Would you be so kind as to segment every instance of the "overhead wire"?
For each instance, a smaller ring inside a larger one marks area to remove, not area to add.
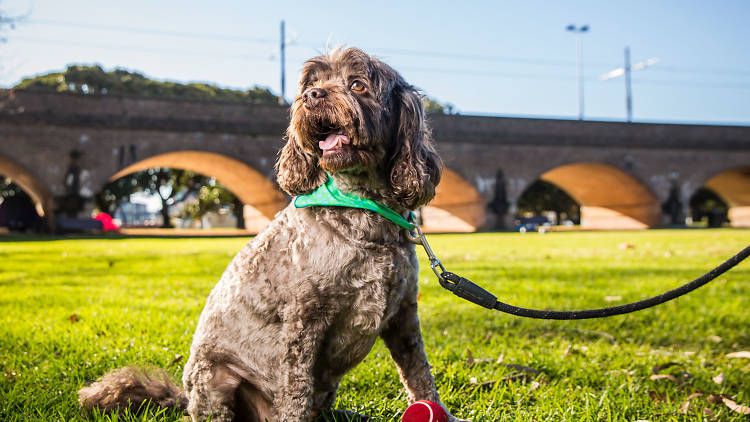
[[[276,60],[271,53],[267,56],[206,51],[178,50],[171,48],[158,48],[128,45],[119,45],[49,39],[16,35],[13,39],[30,42],[126,51],[150,54],[164,54],[203,57],[211,57],[237,60],[263,62]],[[33,19],[28,22],[44,25],[78,28],[101,31],[110,31],[185,38],[208,39],[245,43],[249,42],[270,44],[279,42],[275,39],[256,37],[234,36],[222,34],[179,31],[84,23],[39,19]],[[413,57],[429,57],[439,59],[449,59],[527,64],[538,66],[572,67],[576,65],[576,61],[522,57],[513,57],[468,53],[450,53],[435,51],[376,47],[371,51]],[[537,73],[529,72],[503,72],[434,67],[406,66],[399,67],[405,71],[413,71],[422,73],[468,75],[498,78],[540,80],[575,80],[575,75]],[[696,80],[673,80],[636,78],[634,84],[642,84],[682,86],[686,85],[736,89],[750,89],[750,85],[730,82],[708,82]],[[654,72],[681,73],[723,73],[741,76],[750,75],[750,70],[697,67],[687,68],[676,66],[660,66],[659,68],[649,69],[649,73]],[[613,66],[609,63],[588,61],[583,64],[589,66]],[[294,43],[289,47],[317,48],[309,43]],[[594,78],[586,79],[590,82],[595,82]],[[297,58],[301,63],[305,58]]]
[[[212,39],[217,40],[241,42],[276,43],[279,41],[271,38],[236,36],[211,33],[203,33],[144,28],[86,23],[78,23],[41,19],[33,19],[28,22],[51,26],[67,27],[96,30],[102,30],[118,32],[168,36],[186,38]]]
[[[238,42],[249,42],[273,44],[278,43],[278,39],[272,38],[237,36],[222,34],[179,31],[121,26],[72,22],[43,19],[32,19],[28,22],[44,25],[120,32],[188,38],[209,39]],[[373,47],[371,51],[389,54],[416,57],[429,57],[443,59],[469,60],[526,64],[542,66],[576,66],[577,62],[570,60],[548,59],[543,58],[502,56],[484,54],[447,52],[411,49]],[[750,69],[732,69],[709,67],[686,67],[662,65],[649,71],[687,73],[722,73],[742,75],[750,75]],[[584,61],[585,66],[619,66],[609,62],[595,61]],[[320,48],[318,44],[296,42],[288,46],[292,47]]]
[[[171,48],[157,48],[127,45],[101,44],[97,43],[47,39],[47,38],[32,37],[22,36],[14,36],[14,39],[24,41],[38,43],[61,45],[66,45],[78,47],[98,48],[101,49],[127,51],[154,54],[165,54],[210,57],[219,57],[231,59],[247,60],[254,61],[254,60],[261,61],[267,60],[270,58],[256,55],[229,53],[226,54],[213,52],[203,52],[187,50],[178,50]]]
[[[138,53],[153,54],[163,54],[202,57],[210,57],[244,61],[263,62],[276,61],[271,55],[267,56],[244,54],[183,50],[176,50],[172,48],[157,48],[127,45],[106,44],[31,37],[20,35],[13,39],[29,42],[92,48],[111,50],[129,51]],[[411,66],[399,66],[402,71],[412,71],[424,73],[455,75],[464,76],[468,75],[494,78],[563,81],[575,80],[576,76],[572,74],[543,74],[545,73],[487,71],[452,68]],[[750,89],[750,84],[734,83],[710,82],[691,80],[671,80],[638,78],[633,81],[634,84],[648,84],[682,86],[687,85],[734,89]],[[599,81],[594,77],[589,77],[585,80],[590,83]],[[293,57],[289,59],[301,62],[306,59],[299,57]]]

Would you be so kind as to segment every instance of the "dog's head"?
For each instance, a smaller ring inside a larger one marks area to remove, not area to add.
[[[429,130],[425,123],[423,106],[417,89],[410,85],[391,67],[355,48],[345,48],[308,60],[302,70],[299,93],[291,106],[291,118],[287,133],[287,142],[281,151],[277,165],[277,179],[281,187],[291,195],[307,194],[325,182],[325,171],[330,173],[373,174],[381,178],[390,200],[408,209],[414,209],[429,202],[434,196],[441,172],[441,162],[432,145]]]

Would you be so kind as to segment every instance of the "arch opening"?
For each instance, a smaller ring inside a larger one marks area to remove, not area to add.
[[[51,216],[53,208],[53,198],[52,194],[41,181],[38,180],[31,172],[7,159],[0,157],[0,177],[9,179],[29,196],[34,206],[36,213],[43,218]]]
[[[727,221],[728,211],[729,208],[725,201],[712,190],[705,187],[701,187],[695,191],[689,200],[690,216],[690,225],[694,227],[720,227]]]
[[[703,186],[715,192],[728,206],[727,216],[732,227],[750,227],[750,166],[742,166],[718,173],[710,178]]]
[[[42,228],[42,219],[40,213],[42,211],[28,193],[15,183],[11,179],[0,174],[0,231],[25,231],[30,230],[37,231]]]
[[[525,219],[536,219],[531,223],[541,221],[540,217],[553,225],[571,225],[580,224],[580,204],[573,199],[569,194],[559,187],[552,183],[539,179],[527,187],[523,192],[517,201],[518,219],[518,224],[525,224]]]
[[[485,226],[486,218],[485,201],[476,188],[454,171],[444,168],[440,183],[437,187],[435,198],[421,210],[422,227],[425,232],[474,232]]]
[[[277,189],[274,183],[259,172],[246,164],[234,159],[218,154],[200,151],[181,151],[154,156],[148,158],[124,168],[109,178],[110,183],[130,174],[150,169],[163,168],[181,169],[213,178],[222,185],[232,192],[243,205],[243,216],[245,229],[254,233],[260,232],[289,201],[281,191]]]
[[[642,229],[658,225],[661,217],[661,208],[658,198],[642,183],[629,174],[612,166],[596,163],[576,163],[557,167],[542,174],[540,179],[558,186],[572,197],[580,206],[581,228],[598,230],[615,229]]]

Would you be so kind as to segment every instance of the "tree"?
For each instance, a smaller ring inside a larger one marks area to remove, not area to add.
[[[162,204],[161,213],[163,221],[162,227],[172,227],[169,214],[169,209],[176,201],[179,195],[185,195],[200,188],[203,176],[185,170],[165,168],[153,168],[129,174],[107,184],[95,197],[96,207],[112,216],[119,206],[128,201],[131,195],[137,192],[143,192],[150,195],[155,195],[159,197]]]
[[[96,206],[103,212],[114,215],[118,207],[129,200],[130,196],[137,192],[142,192],[159,197],[162,203],[161,214],[163,220],[162,227],[171,227],[170,208],[178,202],[188,201],[180,214],[184,218],[199,219],[209,212],[216,211],[222,207],[230,209],[238,220],[238,227],[244,228],[244,220],[242,215],[243,205],[232,192],[212,178],[186,170],[170,168],[153,168],[129,174],[107,184],[95,197]]]
[[[422,99],[425,110],[426,113],[447,114],[456,114],[454,106],[450,103],[441,103],[434,99],[429,97],[425,97]]]
[[[542,180],[537,180],[526,189],[519,199],[517,205],[519,214],[527,212],[536,215],[549,211],[555,212],[558,225],[560,223],[562,215],[565,214],[565,218],[569,219],[575,222],[580,222],[580,206],[564,191],[553,184]]]
[[[237,228],[244,228],[243,205],[232,192],[213,180],[206,185],[202,185],[194,199],[184,207],[181,213],[182,218],[189,218],[199,220],[204,216],[210,212],[216,212],[223,208],[228,208],[237,219]]]
[[[9,178],[4,177],[0,175],[0,226],[7,227],[12,230],[25,230],[29,229],[38,230],[42,228],[42,221],[36,211],[32,198]]]
[[[94,95],[121,94],[126,94],[156,97],[221,100],[225,101],[264,104],[277,104],[277,97],[266,88],[256,87],[246,90],[232,90],[205,83],[191,83],[185,84],[167,81],[159,81],[148,78],[140,73],[119,69],[107,72],[97,65],[90,66],[82,65],[70,65],[62,72],[54,72],[22,80],[14,89],[26,89]]]
[[[123,185],[116,185],[114,189],[108,191],[113,195],[117,188],[123,187],[120,193],[128,192],[128,188],[133,190],[129,193],[142,192],[160,197],[161,202],[162,228],[172,228],[169,212],[170,206],[191,193],[199,191],[201,186],[208,183],[206,177],[187,170],[168,168],[153,168],[142,171],[136,172],[124,177]]]
[[[9,178],[0,175],[0,201],[5,198],[25,194],[25,192]]]
[[[692,196],[689,201],[689,205],[693,221],[700,221],[706,218],[708,227],[721,227],[724,222],[727,221],[728,207],[725,201],[713,191],[704,187],[700,187]]]
[[[120,205],[128,200],[130,195],[138,191],[137,182],[137,177],[131,177],[128,175],[115,180],[106,184],[94,197],[95,206],[99,211],[107,213],[111,216],[115,214]]]

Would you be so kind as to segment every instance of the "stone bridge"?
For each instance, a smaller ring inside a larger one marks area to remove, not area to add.
[[[428,116],[438,148],[447,168],[434,202],[422,212],[427,231],[473,231],[511,224],[518,198],[532,182],[541,179],[559,186],[581,205],[581,226],[594,229],[628,229],[653,227],[668,223],[660,205],[676,192],[685,216],[690,196],[699,188],[709,187],[729,205],[729,217],[733,226],[750,227],[750,127],[606,122],[446,115]],[[214,177],[230,189],[245,205],[246,225],[256,231],[290,200],[275,184],[273,166],[288,119],[287,107],[205,101],[160,99],[129,96],[93,96],[17,91],[0,91],[0,174],[8,176],[31,195],[44,218],[54,219],[55,199],[65,193],[65,177],[71,165],[70,152],[76,150],[85,154],[75,162],[79,173],[79,195],[90,197],[109,181],[135,171],[153,167],[183,168]],[[487,204],[500,201],[507,204],[507,211],[500,215]]]

